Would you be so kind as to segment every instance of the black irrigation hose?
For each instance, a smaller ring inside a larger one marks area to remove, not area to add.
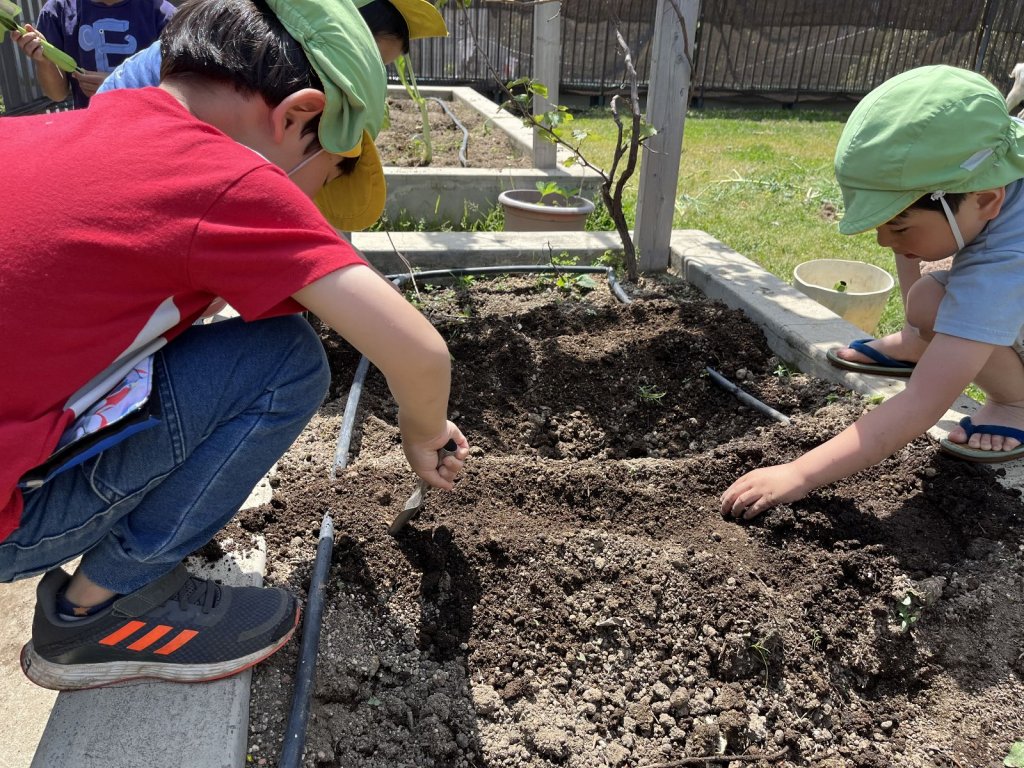
[[[327,577],[330,566],[334,535],[333,522],[329,514],[325,514],[321,525],[315,562],[308,592],[307,606],[303,624],[303,633],[291,710],[285,734],[281,757],[278,768],[296,768],[300,765],[304,744],[317,657]]]
[[[615,278],[615,273],[613,267],[571,265],[567,266],[541,265],[512,265],[508,266],[473,267],[432,270],[392,275],[386,277],[398,287],[413,278],[456,277],[470,275],[495,275],[516,273],[605,273],[611,293],[622,303],[629,304],[632,300]],[[358,405],[369,364],[364,355],[360,360],[351,386],[349,391],[336,448],[334,464],[331,474],[332,479],[337,478],[337,471],[347,466],[348,456]]]
[[[773,419],[786,425],[790,423],[790,418],[772,408],[743,390],[710,367],[706,367],[706,370],[715,384],[734,395],[739,400]]]
[[[428,100],[437,102],[448,116],[463,133],[463,139],[458,153],[460,164],[464,167],[468,167],[468,161],[466,152],[469,139],[469,132],[461,122],[457,118],[445,102],[445,101],[437,97],[428,97]]]

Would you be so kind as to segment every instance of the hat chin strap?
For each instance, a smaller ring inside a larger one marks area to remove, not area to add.
[[[322,148],[315,153],[304,159],[286,173],[290,177],[316,158],[326,150]],[[957,233],[958,241],[959,243],[959,233]]]
[[[937,200],[940,202],[957,244],[958,251],[965,247],[965,243],[954,215],[948,203],[945,199],[945,191],[940,190],[932,193],[929,198],[933,201]]]

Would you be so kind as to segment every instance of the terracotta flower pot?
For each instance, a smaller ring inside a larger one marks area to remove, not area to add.
[[[584,230],[587,218],[594,209],[594,203],[582,197],[574,196],[565,197],[555,194],[542,195],[538,190],[515,189],[500,193],[498,200],[504,209],[505,231],[545,231]]]

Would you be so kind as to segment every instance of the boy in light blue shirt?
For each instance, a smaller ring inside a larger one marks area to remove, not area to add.
[[[898,75],[871,92],[851,114],[836,150],[835,166],[846,209],[839,231],[849,235],[875,228],[879,244],[907,258],[933,263],[955,254],[949,272],[933,272],[916,281],[907,294],[907,324],[901,332],[871,342],[867,349],[835,349],[829,356],[833,364],[863,371],[875,363],[903,362],[913,367],[906,389],[868,413],[836,437],[787,464],[754,470],[740,477],[722,496],[722,514],[750,519],[774,505],[800,499],[810,491],[878,463],[930,428],[972,381],[986,393],[986,402],[973,419],[965,417],[941,444],[942,451],[968,461],[999,462],[1024,456],[1024,364],[1020,355],[1024,309],[1024,122],[1010,117],[1001,93],[980,74],[946,66],[926,66]]]

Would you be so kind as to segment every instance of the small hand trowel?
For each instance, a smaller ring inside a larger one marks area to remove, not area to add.
[[[430,485],[420,478],[413,492],[405,503],[403,509],[395,518],[389,529],[390,535],[396,535],[410,522],[418,516],[423,507],[425,495]],[[454,440],[450,440],[438,452],[438,468],[446,457],[455,454],[457,446]]]

